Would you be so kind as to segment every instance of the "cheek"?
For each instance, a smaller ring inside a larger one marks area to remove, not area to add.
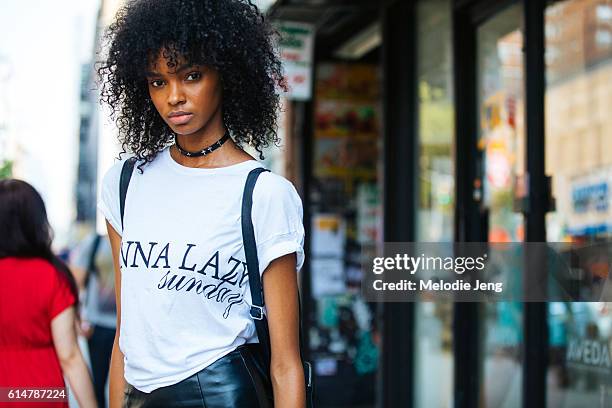
[[[161,112],[160,109],[162,105],[162,99],[159,93],[153,93],[149,92],[149,97],[152,104],[158,112]]]
[[[206,112],[211,112],[215,110],[220,102],[220,93],[216,86],[203,86],[194,96],[194,100],[196,100],[200,110]]]

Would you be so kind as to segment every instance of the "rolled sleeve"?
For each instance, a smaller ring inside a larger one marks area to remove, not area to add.
[[[263,173],[257,183],[254,191],[253,208],[253,220],[259,260],[259,271],[262,275],[272,261],[287,254],[296,253],[296,271],[300,270],[303,265],[305,256],[303,248],[305,235],[303,224],[303,212],[302,201],[294,187],[287,179],[272,173]]]
[[[270,263],[274,260],[282,256],[293,253],[296,253],[296,271],[300,270],[304,261],[303,238],[303,233],[301,236],[297,233],[291,234],[284,234],[274,238],[263,244],[258,246],[258,253],[262,255],[259,258],[260,274],[262,274]]]

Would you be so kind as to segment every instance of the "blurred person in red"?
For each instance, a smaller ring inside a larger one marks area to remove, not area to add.
[[[36,389],[65,388],[64,375],[68,381],[80,407],[95,407],[96,403],[90,375],[78,345],[76,332],[77,312],[77,291],[75,281],[68,268],[51,250],[52,232],[48,222],[44,202],[36,190],[26,182],[12,179],[0,180],[0,282],[0,384],[0,388],[14,387]],[[68,407],[67,402],[41,403],[25,399],[18,406]]]

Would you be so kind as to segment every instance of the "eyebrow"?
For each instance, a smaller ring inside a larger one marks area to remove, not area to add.
[[[178,74],[187,70],[192,69],[198,66],[197,64],[186,64],[179,66],[179,68],[174,72]],[[146,71],[145,74],[147,76],[161,76],[163,75],[155,71]]]

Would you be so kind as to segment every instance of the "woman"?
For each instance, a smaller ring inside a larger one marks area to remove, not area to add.
[[[78,345],[75,329],[77,295],[75,282],[67,267],[52,253],[51,246],[52,237],[43,200],[33,187],[24,181],[7,179],[0,181],[0,271],[0,381],[0,387],[17,387],[33,389],[65,388],[64,375],[68,380],[80,407],[96,407],[90,375]],[[53,403],[48,400],[45,406],[68,407],[66,402]],[[37,407],[42,404],[27,400]]]
[[[254,367],[253,344],[259,341],[249,312],[251,299],[240,224],[242,192],[248,172],[261,165],[240,147],[248,142],[261,154],[263,148],[277,141],[276,118],[279,101],[276,89],[281,83],[281,67],[272,45],[270,28],[249,0],[143,0],[131,2],[121,9],[107,34],[109,53],[99,70],[103,83],[102,98],[113,110],[124,151],[131,151],[139,161],[130,182],[123,217],[120,210],[119,187],[123,160],[115,164],[104,177],[99,207],[105,216],[115,262],[118,322],[111,364],[111,406],[156,406],[256,407],[268,405]],[[275,407],[303,407],[305,402],[304,375],[299,350],[298,327],[297,271],[303,263],[302,203],[292,184],[278,175],[264,172],[254,188],[252,213],[272,349],[270,369]]]

